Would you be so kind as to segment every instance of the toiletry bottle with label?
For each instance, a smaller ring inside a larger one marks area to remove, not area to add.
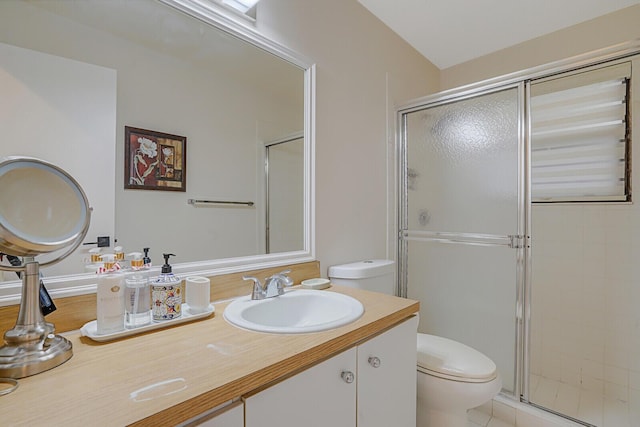
[[[151,321],[151,298],[150,287],[147,270],[145,270],[141,252],[129,253],[131,267],[130,271],[126,273],[125,280],[125,327],[129,329],[149,324]]]
[[[103,335],[118,332],[124,330],[124,291],[123,274],[121,273],[119,264],[115,260],[115,255],[111,254],[102,254],[103,266],[98,272],[97,295],[97,335]]]
[[[146,247],[148,248],[143,248],[144,255],[143,260],[144,267],[147,269],[151,268],[152,264],[151,260],[148,255],[150,248]]]
[[[118,246],[114,247],[115,260],[122,266],[120,267],[124,267],[123,262],[124,264],[125,258],[125,254],[123,249],[122,246]]]
[[[89,257],[85,259],[85,272],[91,273],[95,273],[103,266],[102,262],[102,258],[100,253],[102,248],[94,248],[89,251]]]
[[[165,262],[161,270],[161,275],[151,282],[152,304],[152,313],[154,321],[160,321],[169,320],[181,317],[182,313],[181,311],[182,299],[182,281],[172,273],[172,268],[169,264],[169,257],[175,254],[163,254]]]

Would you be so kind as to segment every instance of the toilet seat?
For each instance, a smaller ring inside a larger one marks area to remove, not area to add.
[[[417,338],[417,367],[418,371],[437,377],[455,381],[480,383],[494,380],[497,376],[497,369],[495,363],[482,353],[461,343],[442,337],[418,333]]]

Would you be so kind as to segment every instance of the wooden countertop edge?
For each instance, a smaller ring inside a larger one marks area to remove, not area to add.
[[[282,360],[264,369],[250,374],[188,400],[163,410],[133,423],[129,426],[138,427],[155,426],[160,425],[170,419],[174,422],[183,422],[198,414],[264,387],[278,380],[286,378],[336,354],[348,349],[373,336],[395,325],[417,313],[419,309],[419,302],[414,303],[389,315],[385,316],[288,358]]]

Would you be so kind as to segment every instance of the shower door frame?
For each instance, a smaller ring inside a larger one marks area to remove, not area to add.
[[[523,370],[528,360],[523,350],[529,345],[524,341],[525,335],[523,316],[525,280],[529,267],[530,217],[528,159],[529,155],[528,124],[528,114],[525,103],[525,81],[499,83],[466,91],[437,94],[431,97],[424,98],[411,105],[399,109],[397,113],[398,135],[398,167],[401,177],[398,181],[399,188],[398,235],[398,258],[399,262],[397,286],[397,295],[406,298],[408,290],[408,262],[407,249],[408,211],[408,183],[407,132],[405,116],[410,113],[487,95],[506,90],[517,89],[517,104],[515,112],[518,121],[517,138],[518,165],[517,178],[517,216],[516,235],[500,236],[471,233],[446,233],[428,232],[424,233],[424,240],[444,243],[489,246],[505,246],[516,250],[516,274],[515,331],[515,353],[513,395],[507,394],[516,400],[526,386],[520,383],[526,376]]]
[[[522,232],[518,231],[522,248],[518,249],[517,263],[516,318],[516,353],[514,394],[504,394],[513,400],[540,407],[530,402],[529,389],[531,288],[531,229],[530,138],[531,130],[529,105],[530,87],[532,81],[586,68],[634,56],[640,54],[640,39],[638,39],[550,63],[441,92],[414,100],[396,108],[396,165],[398,178],[396,186],[397,204],[396,220],[398,269],[397,270],[397,294],[402,297],[407,296],[407,243],[404,239],[404,230],[407,224],[408,214],[406,132],[403,116],[410,112],[470,98],[519,85],[519,141],[518,227],[522,227]],[[443,235],[440,240],[455,243],[455,236]],[[554,412],[548,408],[539,407],[545,411]],[[563,414],[558,415],[571,418]]]

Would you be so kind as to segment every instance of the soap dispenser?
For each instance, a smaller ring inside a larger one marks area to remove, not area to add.
[[[124,251],[122,246],[116,246],[115,248],[114,246],[114,251],[116,262],[121,263],[125,260],[125,256]]]
[[[89,258],[85,259],[85,272],[97,273],[99,269],[103,266],[102,261],[102,257],[100,253],[102,248],[94,248],[89,251]]]
[[[97,272],[98,276],[97,287],[97,334],[101,335],[113,333],[124,330],[124,290],[123,275],[118,264],[115,260],[115,254],[102,254],[103,265]]]
[[[148,255],[150,248],[146,247],[147,248],[143,248],[144,255],[143,260],[144,267],[148,269],[151,268],[152,264],[151,260]]]
[[[169,258],[175,254],[163,254],[165,262],[161,269],[161,273],[151,284],[152,309],[153,321],[160,321],[169,320],[181,317],[182,293],[182,285],[181,280],[172,273],[172,268],[169,262]]]
[[[144,266],[142,254],[138,252],[134,252],[127,255],[130,259],[131,270],[125,275],[125,327],[129,329],[139,327],[151,323],[151,298],[150,285],[147,272]]]

